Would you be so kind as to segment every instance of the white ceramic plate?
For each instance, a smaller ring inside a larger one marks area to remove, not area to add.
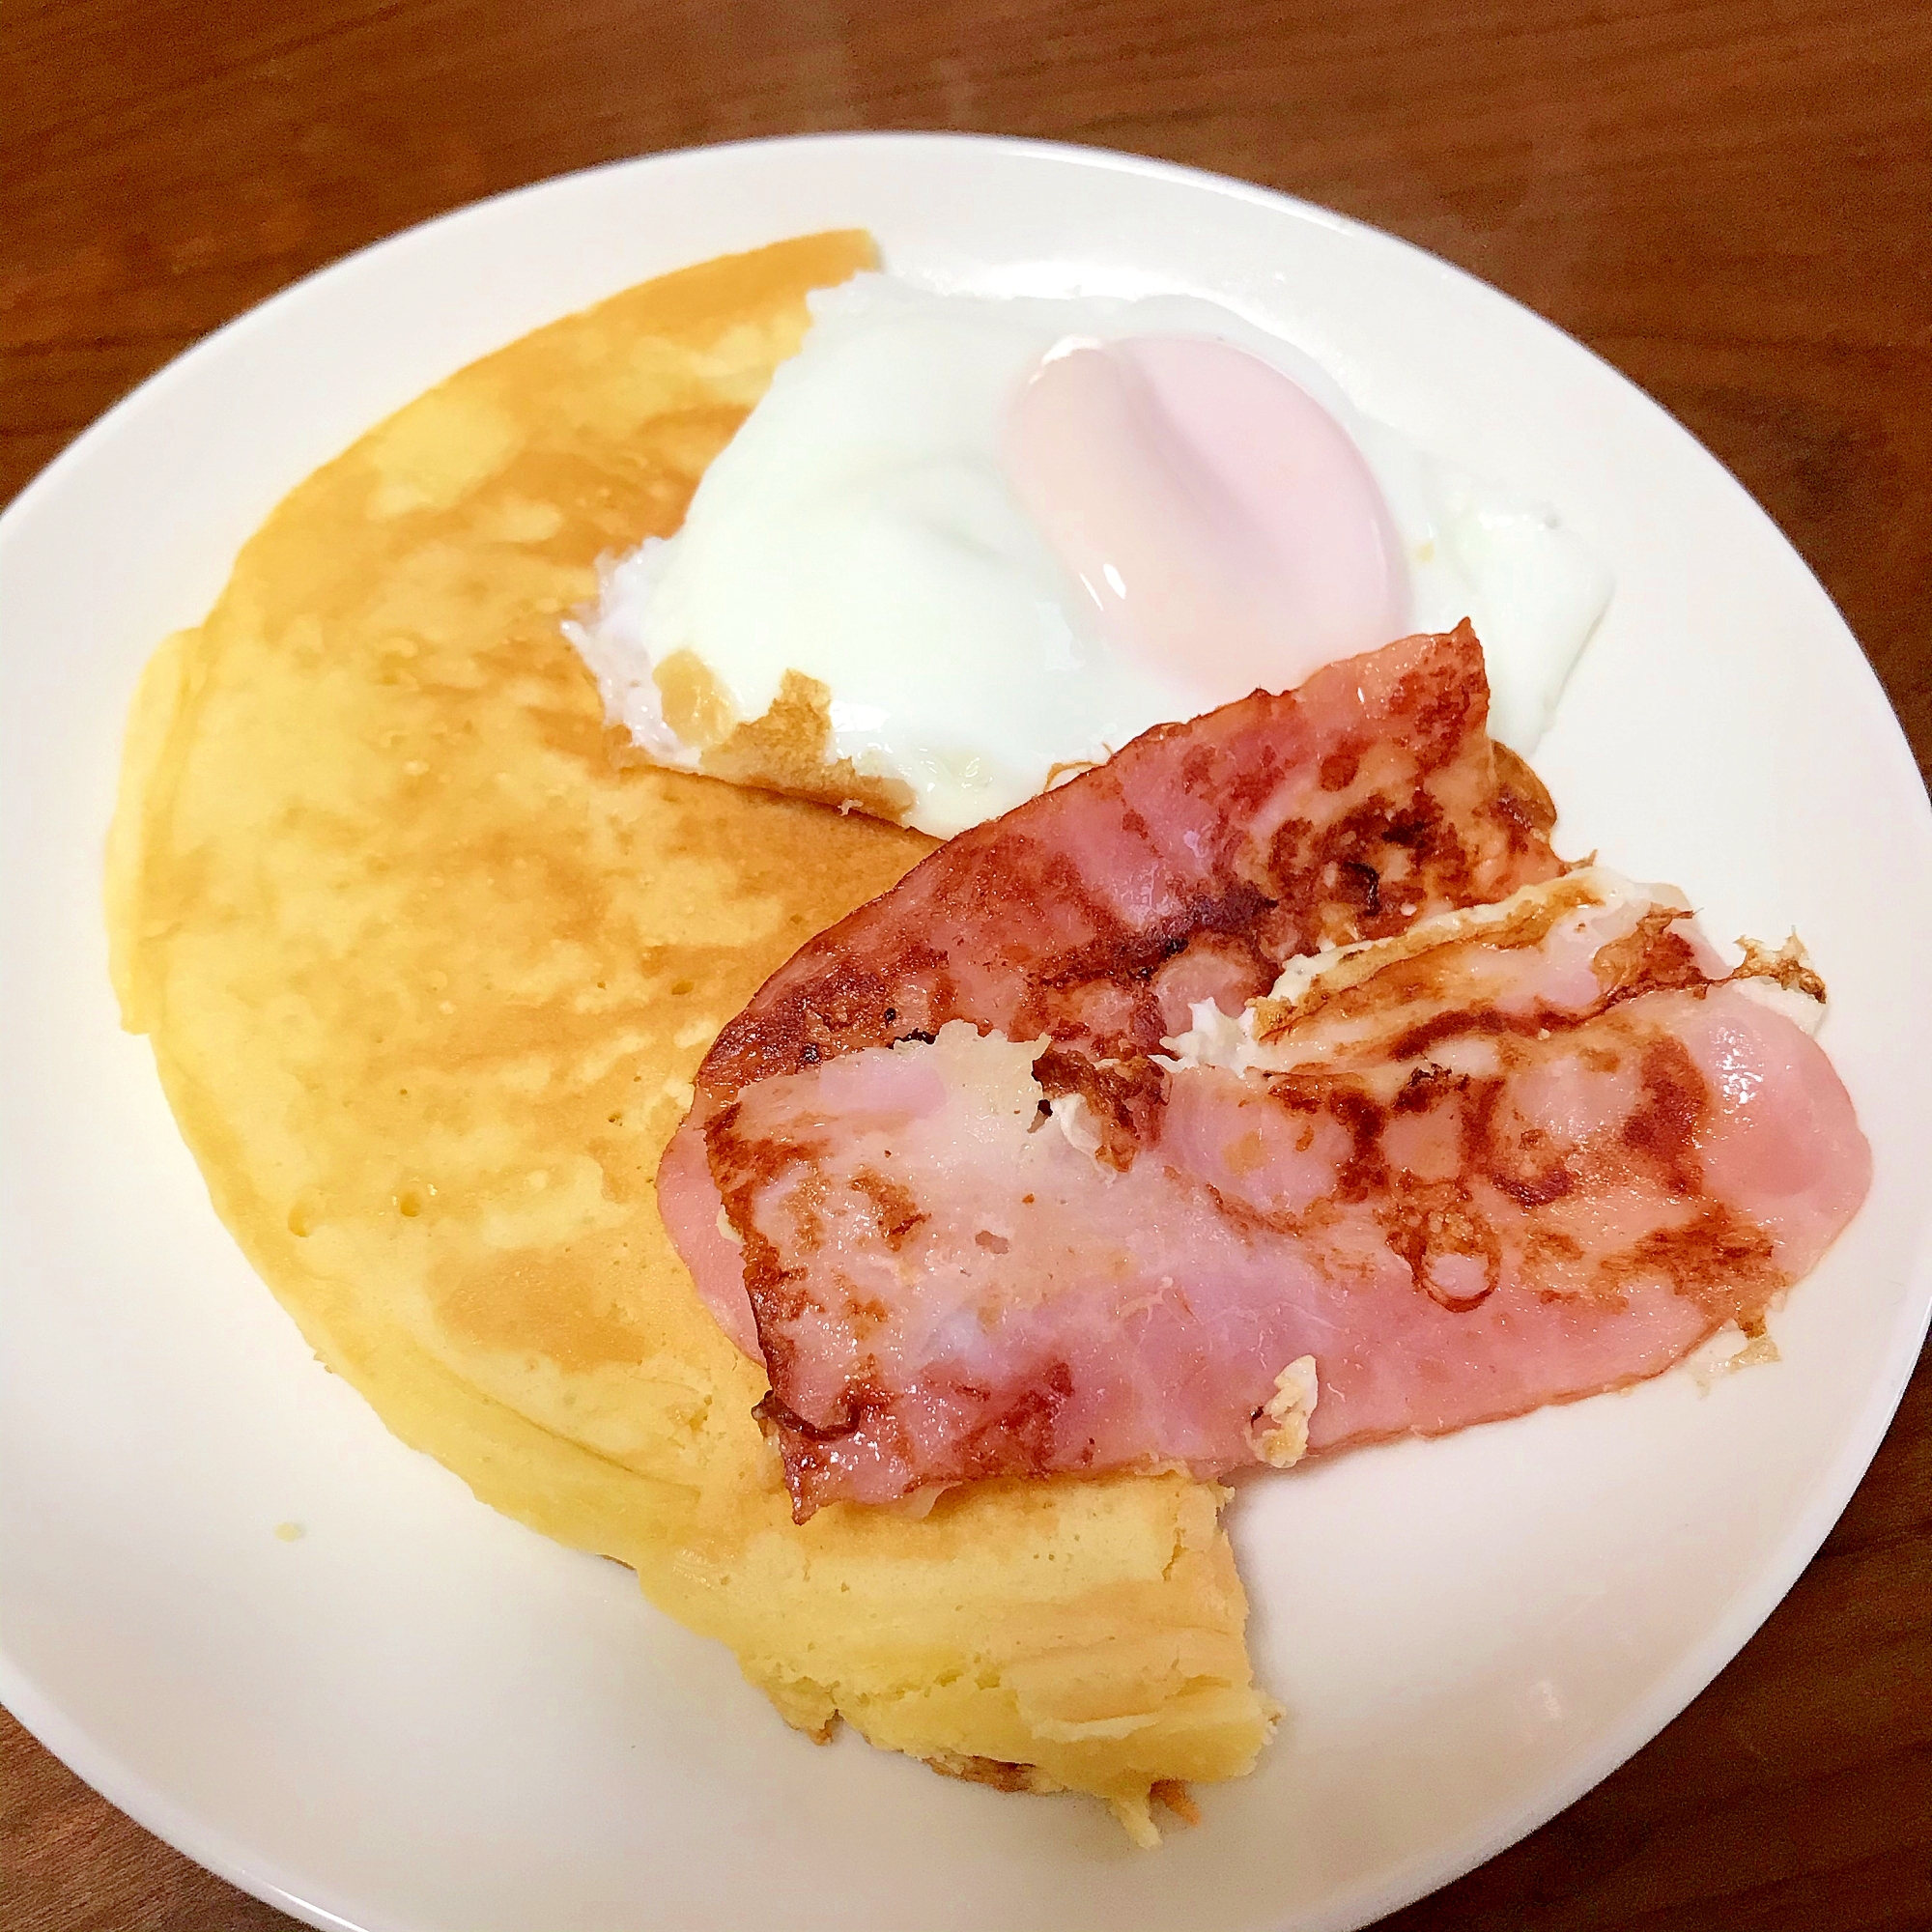
[[[1767,518],[1679,426],[1588,353],[1490,289],[1383,236],[1257,189],[1120,156],[961,138],[867,135],[669,155],[533,187],[391,241],[279,297],[177,362],[86,435],[0,521],[5,876],[4,1285],[0,1319],[0,1695],[28,1725],[108,1797],[192,1856],[314,1924],[384,1932],[634,1932],[642,1927],[945,1928],[1312,1928],[1360,1925],[1495,1853],[1612,1770],[1708,1683],[1779,1599],[1845,1503],[1900,1396],[1932,1303],[1928,1213],[1932,816],[1898,728],[1842,621]],[[1368,410],[1468,467],[1550,497],[1615,567],[1617,595],[1537,761],[1562,807],[1561,844],[1687,887],[1718,934],[1804,932],[1835,996],[1825,1037],[1877,1151],[1876,1184],[1858,1222],[1774,1323],[1783,1361],[1701,1387],[1693,1374],[1441,1442],[1384,1447],[1250,1490],[1234,1511],[1261,1672],[1291,1712],[1255,1777],[1203,1793],[1205,1826],[1146,1856],[1084,1800],[1020,1801],[948,1781],[850,1740],[821,1752],[785,1729],[723,1653],[652,1611],[624,1574],[495,1518],[317,1367],[220,1230],[159,1096],[145,1043],[119,1036],[106,982],[97,880],[126,700],[155,640],[205,612],[238,546],[283,492],[395,407],[475,355],[619,287],[714,253],[848,223],[870,226],[893,265],[985,289],[1194,290],[1240,307],[1326,358]]]

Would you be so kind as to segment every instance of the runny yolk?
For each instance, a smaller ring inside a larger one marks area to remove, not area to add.
[[[1063,564],[1087,592],[1105,640],[1212,705],[1260,688],[1289,690],[1322,664],[1385,644],[1407,628],[1408,589],[1397,530],[1368,464],[1339,422],[1298,384],[1257,356],[1209,338],[1145,336],[1105,343],[1070,338],[1044,357],[1018,395],[1006,427],[1005,463],[1013,489]]]

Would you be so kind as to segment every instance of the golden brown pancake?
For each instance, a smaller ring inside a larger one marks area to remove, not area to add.
[[[802,940],[894,882],[930,841],[873,819],[625,760],[558,620],[593,592],[596,556],[676,527],[694,485],[808,326],[805,294],[872,262],[865,236],[811,237],[676,273],[554,325],[466,369],[384,423],[290,495],[248,545],[206,624],[164,644],[136,697],[109,866],[109,917],[126,1024],[150,1036],[165,1089],[220,1214],[324,1361],[352,1381],[397,1435],[453,1468],[483,1500],[557,1539],[633,1565],[653,1603],[731,1647],[791,1724],[822,1737],[842,1715],[875,1742],[996,1784],[1098,1792],[1145,1838],[1152,1787],[1249,1769],[1272,1719],[1243,1650],[1244,1599],[1217,1518],[1223,1492],[1175,1475],[976,1486],[945,1496],[925,1519],[834,1506],[800,1529],[752,1412],[766,1383],[702,1309],[660,1224],[652,1176],[712,1036]]]

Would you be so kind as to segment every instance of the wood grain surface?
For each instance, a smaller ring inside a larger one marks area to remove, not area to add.
[[[10,1],[0,15],[0,502],[132,385],[232,315],[349,250],[478,196],[618,156],[755,134],[846,128],[949,128],[1057,137],[1146,152],[1264,182],[1380,225],[1476,271],[1580,337],[1681,416],[1769,509],[1848,615],[1927,767],[1932,737],[1932,11],[1923,0],[307,0]],[[1932,1927],[1932,1374],[1923,1363],[1887,1443],[1823,1552],[1740,1660],[1641,1755],[1554,1822],[1463,1882],[1385,1922],[1406,1932],[1635,1927],[1648,1932],[1852,1932]],[[9,1932],[231,1932],[290,1922],[193,1866],[109,1807],[0,1714],[0,1923]]]

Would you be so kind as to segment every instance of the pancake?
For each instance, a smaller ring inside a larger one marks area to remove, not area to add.
[[[713,1035],[802,941],[895,882],[931,841],[874,819],[625,760],[560,619],[594,591],[596,557],[676,526],[696,482],[807,327],[806,294],[872,262],[865,236],[812,237],[672,274],[555,324],[466,369],[393,416],[291,494],[249,543],[206,624],[166,642],[146,672],[132,714],[107,876],[114,970],[127,1026],[149,1035],[165,1090],[220,1215],[323,1361],[351,1381],[397,1436],[452,1468],[481,1499],[551,1537],[629,1564],[661,1609],[728,1645],[791,1725],[822,1739],[842,1716],[875,1743],[1008,1788],[1095,1792],[1146,1841],[1157,1786],[1246,1772],[1274,1719],[1244,1652],[1245,1602],[1218,1519],[1224,1492],[1176,1475],[966,1486],[923,1518],[836,1505],[800,1528],[752,1412],[767,1384],[703,1310],[660,1224],[652,1178]]]

